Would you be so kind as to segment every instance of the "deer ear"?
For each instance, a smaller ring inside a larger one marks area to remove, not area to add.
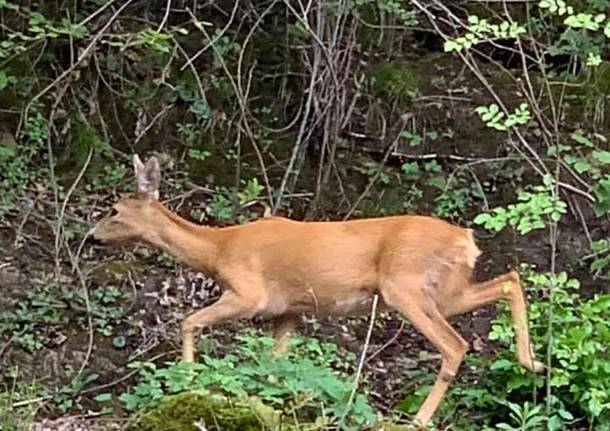
[[[139,154],[134,154],[133,159],[133,161],[134,169],[137,176],[138,172],[142,171],[144,167],[144,165],[138,155]]]
[[[136,189],[137,193],[142,194],[150,198],[157,199],[159,198],[160,170],[158,160],[154,157],[149,158],[145,165],[143,164],[138,155],[134,155],[133,161],[134,165],[136,180]]]

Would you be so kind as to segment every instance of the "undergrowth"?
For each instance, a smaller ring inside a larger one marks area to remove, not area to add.
[[[318,418],[325,418],[329,426],[349,410],[346,429],[358,429],[379,419],[365,393],[357,394],[351,406],[347,404],[353,385],[353,378],[346,372],[348,364],[354,360],[353,355],[340,354],[335,344],[321,343],[314,339],[305,340],[300,336],[291,341],[291,353],[275,357],[272,352],[273,339],[252,331],[237,337],[237,341],[231,352],[218,358],[202,354],[199,363],[169,362],[160,367],[150,362],[137,362],[129,365],[139,371],[138,383],[129,391],[119,397],[128,410],[154,407],[171,395],[189,392],[205,395],[219,394],[232,397],[256,397],[268,405],[281,411],[285,417],[313,422]]]

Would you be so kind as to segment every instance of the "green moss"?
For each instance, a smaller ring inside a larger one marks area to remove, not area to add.
[[[128,431],[196,431],[200,429],[195,424],[205,425],[205,429],[212,431],[258,431],[279,429],[279,413],[257,400],[251,399],[231,399],[219,396],[202,395],[193,393],[185,393],[169,397],[158,406],[140,415],[134,421],[128,428]]]
[[[373,80],[372,87],[373,92],[377,97],[389,99],[391,102],[402,103],[406,102],[413,98],[418,92],[419,80],[419,76],[416,70],[408,64],[396,62],[382,64],[378,66],[373,70],[372,75]]]

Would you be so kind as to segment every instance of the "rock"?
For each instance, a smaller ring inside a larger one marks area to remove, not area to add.
[[[204,429],[208,431],[254,431],[279,429],[280,414],[272,408],[264,405],[259,400],[246,398],[229,398],[218,395],[204,395],[188,392],[168,398],[158,406],[140,415],[128,426],[127,431],[198,431]]]

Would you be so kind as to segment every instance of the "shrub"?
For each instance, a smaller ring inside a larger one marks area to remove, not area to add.
[[[346,358],[339,355],[336,346],[327,343],[321,344],[316,340],[306,343],[300,337],[294,340],[293,354],[274,358],[271,352],[274,339],[251,332],[241,337],[234,353],[218,358],[202,355],[201,362],[193,364],[181,362],[167,363],[160,369],[152,363],[135,363],[130,365],[140,370],[140,380],[131,392],[123,394],[120,398],[128,409],[136,409],[158,405],[169,396],[189,391],[204,395],[219,395],[242,398],[256,397],[291,418],[297,417],[301,420],[312,421],[322,417],[331,422],[343,415],[353,385],[346,374],[331,367],[341,368]],[[360,394],[355,397],[347,422],[354,429],[361,429],[363,425],[375,422],[378,418],[364,394]]]

